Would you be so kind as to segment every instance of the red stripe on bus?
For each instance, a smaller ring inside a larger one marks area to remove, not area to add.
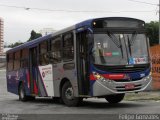
[[[96,80],[93,74],[90,74],[90,80]]]
[[[125,74],[99,74],[102,76],[107,79],[114,80],[120,80],[125,78]],[[90,80],[97,80],[92,73],[91,75],[90,73]]]
[[[34,82],[34,92],[37,96],[38,92],[38,90],[35,79]]]
[[[102,74],[103,77],[107,79],[115,80],[119,80],[124,79],[125,75],[126,74]]]

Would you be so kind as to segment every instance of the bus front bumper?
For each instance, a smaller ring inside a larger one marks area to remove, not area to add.
[[[112,80],[107,79],[103,80],[105,79],[101,80],[96,80],[96,81],[93,86],[93,96],[103,96],[112,94],[116,94],[130,92],[138,92],[143,91],[150,85],[152,78],[150,74],[149,76],[148,76],[136,81],[131,81],[123,82],[117,81],[119,82]]]

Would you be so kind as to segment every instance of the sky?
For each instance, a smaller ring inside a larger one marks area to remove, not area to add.
[[[154,21],[158,21],[159,19],[158,6],[154,5],[147,4],[141,3],[136,2],[136,1],[152,3],[153,4],[159,4],[159,0],[103,0],[0,0],[0,17],[3,18],[4,24],[4,40],[5,44],[10,44],[19,41],[24,42],[28,40],[30,36],[31,30],[36,30],[34,31],[38,32],[44,28],[51,28],[55,30],[60,30],[66,27],[68,27],[84,20],[92,18],[105,17],[129,17],[141,19],[145,21],[146,22]],[[17,6],[15,7],[4,7],[6,6]],[[31,8],[29,9],[23,9],[25,8]],[[33,8],[39,8],[37,9],[31,9]],[[59,11],[54,11],[57,10]]]

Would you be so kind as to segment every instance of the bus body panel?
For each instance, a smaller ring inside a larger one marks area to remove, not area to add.
[[[53,66],[53,77],[54,91],[55,91],[54,93],[54,97],[60,97],[61,92],[60,89],[61,89],[60,87],[62,86],[60,86],[63,80],[64,81],[70,81],[71,85],[72,84],[74,91],[74,95],[77,96],[78,96],[77,85],[76,70],[75,65],[71,65],[74,64],[73,60],[72,62],[70,62],[63,64],[65,63],[60,63],[55,65],[54,63]]]
[[[42,87],[44,83],[44,87],[46,94],[46,96],[54,96],[54,91],[53,76],[53,71],[52,73],[53,69],[51,64],[48,65],[42,66],[37,67],[39,68],[38,69],[40,73],[40,77],[42,81],[42,85],[41,85]],[[37,83],[39,83],[38,88],[40,86],[40,82]]]
[[[18,87],[20,83],[24,84],[25,88],[25,91],[27,95],[30,95],[30,91],[29,86],[30,88],[29,81],[29,73],[28,69],[19,69],[21,70],[10,71],[12,72],[7,72],[6,77],[7,75],[7,90],[10,92],[18,95]]]

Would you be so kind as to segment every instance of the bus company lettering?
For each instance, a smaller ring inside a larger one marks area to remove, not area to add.
[[[51,70],[53,68],[49,67],[45,67],[47,68],[42,68],[42,70]]]
[[[44,80],[51,80],[52,78],[52,66],[50,65],[46,65],[48,66],[39,66],[39,70],[42,78]]]
[[[47,75],[52,73],[51,69],[42,69],[42,76],[43,78]]]
[[[9,72],[11,73],[7,75],[9,80],[10,79],[11,79],[12,76],[15,77],[16,80],[19,80],[21,76],[22,78],[23,76],[23,71],[19,70],[21,71],[11,72]]]
[[[43,77],[48,76],[46,75],[51,74],[51,70],[41,70],[43,71],[42,74]]]

